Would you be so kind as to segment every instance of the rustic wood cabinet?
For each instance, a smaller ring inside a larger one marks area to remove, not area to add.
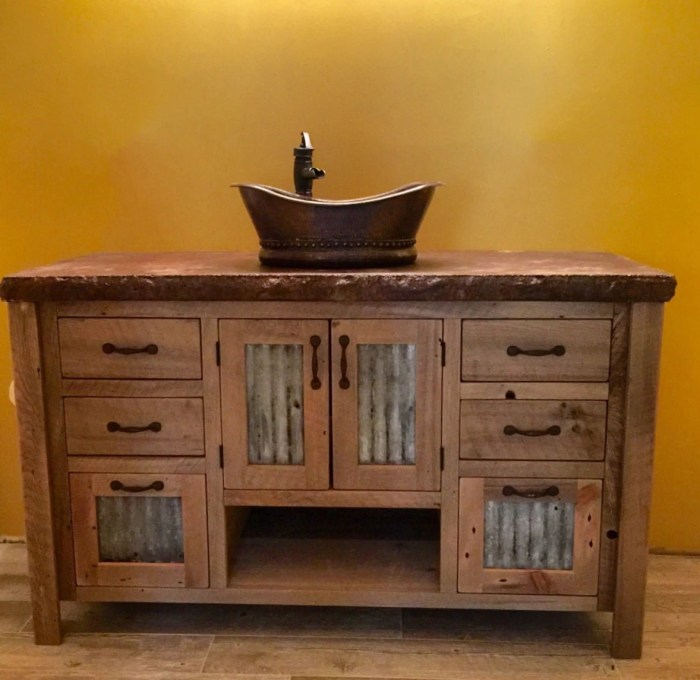
[[[5,277],[0,294],[9,301],[27,521],[27,540],[37,643],[60,643],[60,601],[156,601],[614,611],[612,655],[640,656],[657,379],[663,305],[675,292],[672,275],[602,253],[425,253],[414,266],[391,270],[317,271],[263,269],[253,255],[231,253],[95,255]]]

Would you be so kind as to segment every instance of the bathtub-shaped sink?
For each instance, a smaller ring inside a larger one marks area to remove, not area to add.
[[[396,266],[409,264],[415,261],[417,254],[415,245],[417,232],[435,190],[442,183],[413,183],[382,194],[350,200],[327,200],[303,197],[294,193],[263,185],[237,184],[260,240],[260,259],[264,264],[280,266],[330,268]]]

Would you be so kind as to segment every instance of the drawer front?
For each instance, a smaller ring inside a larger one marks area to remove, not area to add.
[[[191,474],[102,474],[80,473],[70,475],[71,506],[77,585],[86,586],[175,588],[174,587],[208,588],[208,553],[205,475]]]
[[[59,323],[59,335],[62,375],[68,378],[161,379],[201,379],[201,357],[200,322],[195,319],[60,318]]]
[[[200,398],[90,398],[76,397],[64,399],[67,446],[68,455],[139,455],[198,456],[204,454],[203,405]]]
[[[462,326],[462,381],[607,381],[609,373],[611,322],[607,320],[537,320],[516,319],[512,320],[464,320]]]
[[[460,457],[471,459],[541,460],[602,460],[604,456],[607,403],[603,401],[553,401],[545,400],[525,401],[503,400],[463,400],[460,406]]]
[[[461,478],[459,489],[459,547],[458,592],[540,595],[596,595],[598,582],[602,496],[602,481],[593,479]]]

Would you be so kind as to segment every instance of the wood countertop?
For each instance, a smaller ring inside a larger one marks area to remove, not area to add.
[[[0,298],[11,301],[85,301],[89,300],[216,301],[274,300],[279,301],[475,301],[540,301],[665,302],[673,297],[676,281],[673,275],[609,253],[563,252],[454,251],[420,253],[416,264],[398,268],[326,270],[314,269],[270,268],[260,264],[255,253],[221,252],[99,253],[25,270],[5,277],[0,284]]]

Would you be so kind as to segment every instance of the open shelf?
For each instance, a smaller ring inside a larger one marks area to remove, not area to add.
[[[252,509],[238,541],[232,551],[229,567],[228,587],[245,589],[330,590],[413,592],[439,592],[439,512],[434,510],[399,509],[293,508],[257,508]]]

